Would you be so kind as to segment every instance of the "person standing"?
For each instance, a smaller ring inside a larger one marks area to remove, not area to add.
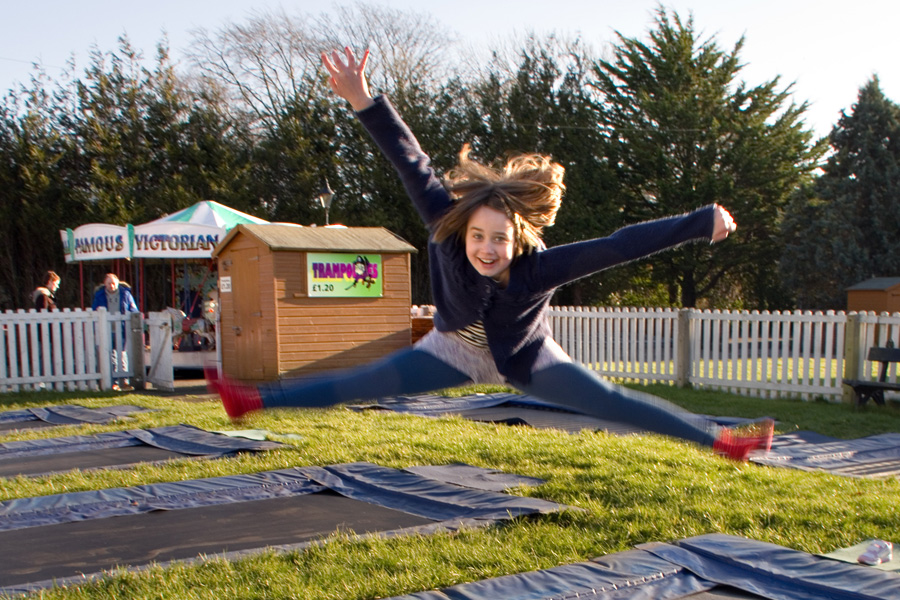
[[[61,276],[49,269],[44,276],[43,283],[34,290],[32,296],[32,302],[35,310],[48,312],[58,308],[55,297],[55,293],[61,282]],[[40,357],[40,366],[38,367],[40,374],[45,376],[52,373],[52,359],[50,359],[53,349],[51,336],[52,332],[47,324],[42,325],[36,322],[40,338],[38,342],[38,353]],[[45,356],[45,351],[49,348],[49,352]],[[39,384],[44,387],[45,383]],[[50,343],[45,343],[45,339]]]
[[[125,314],[138,311],[137,305],[128,285],[120,281],[114,273],[108,273],[105,278],[104,285],[98,288],[93,296],[92,309],[96,310],[101,307],[106,308],[110,314]],[[128,357],[126,347],[126,329],[127,325],[123,322],[120,336],[113,332],[111,359],[114,373],[128,371]],[[114,378],[113,389],[117,391],[129,391],[133,389],[127,377],[118,379]]]
[[[58,308],[55,297],[55,293],[61,282],[61,277],[52,270],[48,270],[45,275],[43,284],[35,289],[32,296],[33,305],[36,310],[50,310]]]

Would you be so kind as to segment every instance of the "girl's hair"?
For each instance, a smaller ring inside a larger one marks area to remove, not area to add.
[[[459,165],[446,177],[446,185],[455,202],[449,211],[439,220],[434,232],[434,240],[439,243],[454,235],[464,239],[470,217],[481,205],[503,212],[515,226],[515,256],[542,246],[541,236],[544,227],[553,225],[559,208],[565,187],[563,183],[564,167],[546,156],[535,154],[518,155],[510,158],[502,168],[496,169],[481,164],[468,158],[470,147],[467,143],[459,154]]]

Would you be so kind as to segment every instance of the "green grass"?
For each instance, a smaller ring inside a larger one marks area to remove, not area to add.
[[[1,499],[241,473],[295,466],[367,461],[391,467],[462,462],[546,479],[545,485],[514,491],[585,509],[537,518],[524,518],[488,528],[422,537],[357,540],[346,534],[334,535],[324,544],[301,552],[267,553],[234,562],[213,559],[201,564],[154,568],[136,573],[118,572],[99,582],[41,593],[40,598],[92,599],[121,598],[284,598],[357,599],[386,597],[579,561],[653,541],[668,541],[716,531],[763,540],[809,552],[825,552],[873,537],[898,540],[900,480],[859,480],[730,462],[691,444],[654,435],[617,437],[599,433],[572,435],[563,432],[475,423],[454,417],[434,419],[371,411],[359,413],[343,408],[328,410],[282,410],[256,414],[239,427],[302,435],[302,440],[276,436],[287,448],[251,456],[205,461],[185,460],[121,470],[78,472],[2,481]],[[778,432],[807,429],[844,439],[900,430],[900,409],[889,407],[856,411],[851,406],[814,402],[751,399],[722,393],[691,391],[660,385],[645,388],[699,413],[752,417],[768,415],[779,419]],[[93,407],[129,403],[160,409],[109,425],[25,430],[0,438],[8,441],[187,423],[211,430],[234,429],[216,402],[190,402],[147,395],[3,394],[0,410],[71,402]]]
[[[723,380],[722,384],[726,386],[728,381],[748,381],[772,383],[813,382],[820,384],[836,385],[843,375],[838,369],[842,364],[838,359],[814,359],[798,357],[785,359],[781,358],[753,359],[736,358],[727,360],[715,359],[706,359],[694,361],[695,377]],[[595,363],[591,368],[602,373],[632,373],[635,380],[644,374],[663,374],[675,378],[675,361],[623,361]],[[868,363],[868,368],[859,377],[876,380],[880,374],[880,362]]]

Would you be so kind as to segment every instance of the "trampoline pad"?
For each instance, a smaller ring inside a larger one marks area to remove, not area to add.
[[[0,443],[0,477],[12,477],[20,475],[35,476],[77,469],[122,468],[145,462],[157,462],[181,458],[214,458],[245,451],[260,451],[277,448],[283,444],[262,440],[249,440],[206,431],[189,425],[178,425],[158,428],[119,431],[87,436],[72,436]]]
[[[769,466],[794,468],[801,470],[826,472],[837,475],[859,478],[883,478],[900,476],[900,433],[889,433],[848,440],[826,437],[814,432],[800,431],[774,437],[771,451],[767,454],[751,457],[752,462]]]
[[[697,593],[685,597],[686,600],[766,600],[764,597],[725,586],[718,586],[711,590]]]
[[[21,475],[37,475],[53,473],[74,469],[86,470],[113,467],[120,468],[144,462],[149,463],[186,457],[182,453],[149,446],[133,446],[129,447],[75,452],[65,454],[62,461],[60,455],[41,455],[17,458],[16,460],[0,461],[0,477],[9,478]]]
[[[646,433],[646,429],[632,425],[588,415],[526,395],[511,393],[493,393],[451,398],[427,394],[416,396],[402,396],[380,399],[373,403],[348,406],[355,410],[370,410],[377,409],[422,416],[458,415],[472,421],[531,426],[535,428],[554,429],[575,433],[585,430],[600,431],[615,435]],[[750,419],[698,415],[722,425],[733,425],[746,422]]]
[[[65,425],[94,424],[105,424],[138,412],[151,412],[155,410],[132,405],[118,405],[99,408],[89,408],[78,405],[57,405],[0,412],[0,432]]]
[[[391,600],[554,600],[581,598],[604,600],[819,600],[826,598],[836,600],[900,600],[900,576],[862,566],[842,563],[772,544],[724,534],[708,534],[673,542],[643,544],[634,549],[604,556],[588,561],[457,585],[440,590],[421,592],[395,597]]]
[[[110,569],[120,565],[142,565],[259,548],[265,546],[291,545],[315,540],[335,531],[349,531],[359,534],[431,524],[432,520],[341,496],[333,492],[325,491],[309,495],[209,506],[186,510],[163,511],[0,532],[0,587],[12,587],[37,581],[68,578]]]
[[[58,426],[60,424],[34,419],[36,420],[20,421],[14,421],[0,422],[0,432],[8,432],[31,429],[34,429]]]
[[[80,583],[118,566],[137,570],[153,563],[198,560],[210,555],[235,558],[269,549],[285,550],[301,548],[338,532],[389,536],[482,526],[519,516],[558,512],[569,507],[536,498],[521,497],[446,483],[407,471],[381,467],[367,462],[321,467],[301,467],[284,470],[17,499],[0,503],[0,595],[27,592],[51,586]]]

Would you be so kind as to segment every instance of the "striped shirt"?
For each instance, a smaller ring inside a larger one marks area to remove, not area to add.
[[[488,342],[486,333],[484,327],[483,322],[479,320],[456,331],[455,333],[464,341],[470,345],[479,348],[488,348]]]

